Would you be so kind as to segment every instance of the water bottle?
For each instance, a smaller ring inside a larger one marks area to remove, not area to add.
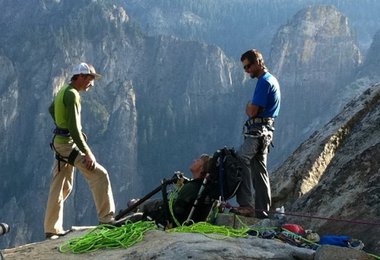
[[[281,225],[285,224],[286,221],[285,210],[284,206],[279,207],[281,208],[276,208],[276,211],[275,218],[279,220],[279,225]]]

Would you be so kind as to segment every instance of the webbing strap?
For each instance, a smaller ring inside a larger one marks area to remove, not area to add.
[[[69,164],[74,166],[74,164],[75,160],[79,153],[79,151],[77,147],[75,147],[71,152],[68,157],[68,160],[67,161]]]
[[[219,173],[218,175],[219,181],[220,195],[222,200],[224,200],[224,186],[223,188],[224,180],[224,169],[225,155],[223,155],[218,159],[220,160],[219,165],[219,169],[218,167]]]
[[[193,207],[192,207],[190,212],[185,222],[183,223],[190,223],[191,220],[192,222],[192,218],[195,210],[198,206],[199,201],[202,195],[203,195],[203,191],[205,190],[209,176],[211,174],[207,173],[202,182],[202,184],[199,190],[196,198],[194,202],[193,203]]]
[[[165,220],[166,223],[162,223],[166,226],[164,228],[166,229],[170,223],[172,223],[170,219],[170,213],[169,204],[167,196],[168,196],[167,191],[167,185],[165,178],[162,182],[162,186],[161,190],[163,199],[163,208]]]

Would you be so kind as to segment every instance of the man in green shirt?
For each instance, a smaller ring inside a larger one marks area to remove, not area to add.
[[[85,135],[82,133],[80,91],[87,91],[94,85],[94,81],[102,77],[95,70],[91,64],[81,63],[74,67],[72,74],[71,82],[60,89],[56,96],[54,101],[50,107],[49,111],[56,125],[52,146],[56,153],[56,159],[53,171],[53,178],[50,186],[50,190],[45,215],[44,228],[46,238],[55,239],[68,233],[63,228],[63,210],[65,201],[71,193],[73,185],[74,169],[79,169],[85,178],[91,189],[97,211],[98,217],[100,223],[113,223],[114,219],[115,205],[111,186],[107,170],[101,165],[97,163],[96,159],[87,143]]]

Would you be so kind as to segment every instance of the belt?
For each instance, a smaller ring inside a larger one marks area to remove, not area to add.
[[[274,119],[272,118],[254,118],[254,123],[267,123],[272,124],[274,121]]]
[[[259,117],[255,118],[252,118],[246,121],[246,124],[249,126],[256,123],[257,124],[268,124],[270,125],[274,123],[274,118],[264,118]]]
[[[70,133],[68,129],[64,129],[62,128],[56,127],[53,132],[56,136],[57,135],[68,137],[70,136]]]

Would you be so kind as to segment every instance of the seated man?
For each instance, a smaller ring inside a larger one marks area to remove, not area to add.
[[[174,200],[173,211],[174,216],[181,224],[186,221],[197,197],[203,181],[207,173],[209,158],[210,160],[210,156],[203,154],[198,159],[194,160],[190,167],[190,170],[192,174],[192,178],[189,182],[185,183],[179,192],[178,197]],[[205,190],[202,195],[195,211],[191,218],[194,222],[205,221],[209,212],[212,203],[211,199],[207,195],[207,190]]]
[[[176,225],[175,221],[176,219],[181,226],[186,221],[196,200],[203,181],[207,173],[210,156],[206,154],[202,154],[198,159],[194,160],[190,167],[190,170],[192,174],[192,179],[184,184],[180,190],[172,205],[172,211],[173,215],[171,217],[174,221],[173,225]],[[158,199],[156,200],[150,200],[145,202],[139,207],[139,211],[143,212],[145,217],[150,217],[158,223],[164,224],[165,218],[165,206],[162,199]],[[212,201],[207,195],[205,190],[191,218],[193,222],[205,221],[212,206]]]

